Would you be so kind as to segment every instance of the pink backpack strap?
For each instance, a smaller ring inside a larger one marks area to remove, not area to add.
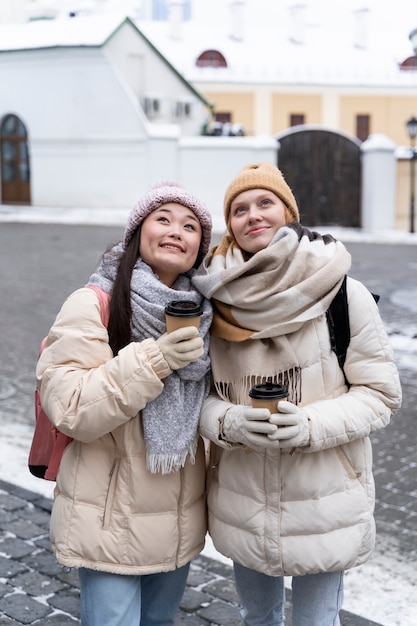
[[[109,313],[110,294],[106,292],[98,286],[90,284],[86,286],[94,291],[95,291],[98,297],[100,306],[101,319],[104,326],[107,327],[108,325],[109,317],[110,311]]]
[[[57,475],[64,450],[71,443],[72,438],[58,431],[49,420],[41,405],[40,392],[38,388],[35,389],[35,418],[36,416],[35,428],[28,460],[28,464],[30,472],[37,477],[52,481],[56,480]],[[99,300],[101,319],[103,325],[107,327],[109,318],[109,310],[110,294],[109,294],[97,286],[87,285],[95,291]],[[42,341],[39,354],[41,354],[47,341],[47,336]]]

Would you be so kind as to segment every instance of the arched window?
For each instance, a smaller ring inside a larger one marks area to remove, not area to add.
[[[225,58],[219,51],[215,50],[207,50],[200,54],[196,61],[197,67],[227,67],[227,63]]]
[[[2,204],[10,203],[23,204],[30,203],[30,174],[28,141],[27,132],[24,124],[16,115],[10,114],[3,118],[0,129],[1,176]]]
[[[411,56],[406,59],[400,64],[400,69],[403,70],[417,70],[417,56]]]

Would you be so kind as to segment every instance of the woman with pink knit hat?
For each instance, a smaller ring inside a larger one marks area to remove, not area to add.
[[[212,442],[208,479],[209,532],[218,551],[234,560],[235,582],[240,599],[243,626],[282,626],[284,622],[284,576],[292,576],[292,626],[338,626],[343,594],[343,571],[366,561],[373,550],[375,534],[371,443],[368,435],[388,424],[393,411],[400,407],[401,389],[389,342],[372,295],[362,284],[348,276],[346,283],[351,337],[343,372],[332,348],[325,314],[350,268],[351,258],[342,243],[301,226],[295,197],[277,166],[266,162],[245,166],[225,191],[224,207],[227,233],[210,254],[192,282],[212,302],[214,311],[210,350],[212,365],[213,391],[204,403],[200,424],[201,434]],[[276,401],[271,413],[267,408],[251,408],[254,386],[265,395],[282,384],[288,392],[288,400]]]
[[[57,429],[74,439],[65,450],[58,473],[51,519],[51,544],[60,565],[79,568],[81,595],[81,625],[104,626],[173,625],[185,587],[190,561],[203,549],[206,534],[205,453],[198,427],[201,408],[209,388],[209,330],[212,318],[211,305],[192,284],[191,279],[209,247],[211,235],[211,216],[203,203],[179,185],[164,182],[147,191],[130,213],[122,242],[108,250],[86,286],[70,295],[59,312],[36,368],[43,408]],[[193,301],[201,312],[199,329],[191,325],[166,333],[165,308],[173,300]],[[107,327],[102,323],[98,293],[107,294],[109,317]]]

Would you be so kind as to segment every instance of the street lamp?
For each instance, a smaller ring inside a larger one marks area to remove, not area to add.
[[[415,197],[415,162],[417,158],[417,153],[415,147],[415,141],[417,134],[417,118],[413,115],[406,123],[407,132],[410,139],[411,152],[410,165],[410,232],[414,234]]]

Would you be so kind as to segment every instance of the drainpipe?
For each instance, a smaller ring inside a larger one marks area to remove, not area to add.
[[[229,4],[230,12],[230,38],[239,41],[243,41],[244,35],[244,16],[245,0],[230,0]]]
[[[305,25],[304,12],[307,5],[298,3],[293,5],[289,6],[290,20],[290,29],[289,37],[291,42],[301,45],[305,43]]]
[[[361,49],[366,49],[368,45],[368,28],[369,8],[361,8],[353,12],[354,18],[354,47]]]
[[[183,13],[185,2],[185,0],[169,0],[169,15],[170,35],[172,39],[177,40],[181,40],[181,27],[183,19]]]

